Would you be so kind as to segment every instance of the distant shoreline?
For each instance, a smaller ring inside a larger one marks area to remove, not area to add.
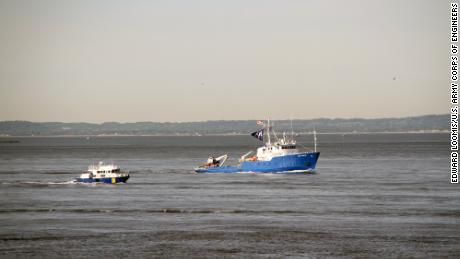
[[[234,133],[230,134],[203,134],[199,135],[189,134],[116,134],[86,135],[14,135],[4,136],[0,135],[0,138],[55,138],[76,137],[80,137],[84,138],[89,137],[91,138],[96,137],[104,138],[105,137],[196,137],[219,136],[240,136],[251,135],[248,133]],[[318,132],[315,134],[322,135],[361,135],[384,134],[446,134],[451,131],[446,130],[432,131],[426,130],[428,131],[410,131],[402,132],[404,131],[384,132],[323,132]],[[295,133],[296,136],[307,135],[312,135],[314,132],[304,132],[300,133]]]
[[[23,121],[0,121],[0,136],[81,136],[85,137],[104,136],[199,136],[203,135],[210,136],[241,135],[249,134],[261,128],[254,120],[236,120],[234,121],[215,121],[172,123],[147,122],[125,123],[110,122],[101,124],[81,123],[43,122],[43,123]],[[418,133],[447,132],[451,129],[449,125],[450,117],[449,113],[440,115],[429,115],[414,117],[398,118],[376,119],[322,119],[300,120],[279,120],[273,121],[271,126],[279,133],[289,133],[293,131],[297,134],[311,134],[314,130],[321,134],[360,134],[383,133]]]

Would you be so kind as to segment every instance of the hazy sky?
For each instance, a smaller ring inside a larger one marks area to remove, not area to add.
[[[119,122],[150,121],[181,121],[277,118],[358,117],[369,118],[449,113],[449,57],[450,1],[319,1],[264,0],[258,1],[213,0],[203,1],[172,0],[130,1],[101,0],[75,1],[0,0],[0,120]]]

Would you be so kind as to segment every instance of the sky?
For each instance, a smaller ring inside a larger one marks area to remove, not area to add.
[[[325,1],[217,0],[192,1],[182,0],[113,0],[49,1],[0,0],[0,120],[12,120],[77,122],[196,121],[209,120],[315,118],[367,118],[400,117],[449,113],[450,1],[334,0]]]

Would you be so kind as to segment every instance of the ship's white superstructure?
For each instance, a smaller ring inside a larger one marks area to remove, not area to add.
[[[257,148],[257,161],[270,161],[274,157],[296,154],[300,153],[297,147],[292,135],[290,139],[283,132],[283,138],[279,139],[278,138],[275,132],[270,125],[270,120],[268,120],[266,128],[267,141],[264,146]],[[272,143],[270,131],[272,130],[276,141]]]

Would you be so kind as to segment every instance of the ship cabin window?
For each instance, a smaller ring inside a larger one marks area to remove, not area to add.
[[[295,149],[295,146],[291,145],[289,146],[283,146],[282,149]]]

